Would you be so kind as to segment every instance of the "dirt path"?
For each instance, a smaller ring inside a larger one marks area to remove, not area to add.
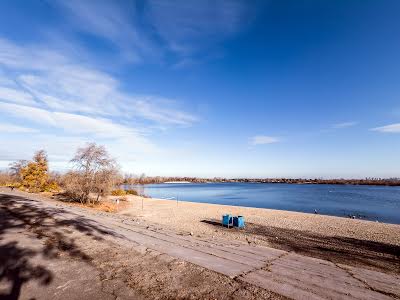
[[[0,299],[80,299],[84,298],[109,299],[188,299],[278,299],[284,296],[297,299],[323,299],[327,298],[356,299],[392,299],[400,296],[400,280],[398,276],[330,262],[272,248],[248,245],[240,242],[220,239],[210,240],[193,236],[181,235],[152,224],[141,222],[135,219],[96,212],[74,207],[12,195],[0,194],[0,258]]]

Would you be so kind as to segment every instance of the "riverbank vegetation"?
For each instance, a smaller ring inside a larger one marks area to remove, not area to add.
[[[133,195],[138,196],[138,192],[136,190],[130,189],[126,190],[120,189],[116,189],[111,192],[112,197],[113,196],[120,196]]]
[[[203,183],[275,183],[298,184],[325,184],[358,185],[400,186],[400,178],[376,178],[354,179],[325,179],[319,178],[315,179],[291,178],[227,178],[167,177],[157,176],[153,177],[142,175],[138,176],[130,174],[123,176],[117,163],[109,154],[104,147],[89,142],[85,147],[79,148],[70,162],[72,165],[71,169],[64,173],[53,172],[49,170],[47,154],[44,150],[37,151],[31,161],[19,160],[10,164],[8,170],[0,171],[0,186],[8,186],[12,189],[16,188],[33,193],[44,192],[61,192],[70,200],[85,204],[95,204],[108,195],[116,196],[139,195],[137,190],[126,190],[120,189],[121,184],[133,185],[156,184],[170,182]]]
[[[121,183],[123,178],[118,165],[115,160],[111,157],[103,146],[99,146],[94,143],[90,143],[83,147],[78,149],[75,155],[71,160],[72,168],[64,174],[49,171],[47,155],[43,149],[36,152],[31,161],[21,160],[11,163],[9,169],[0,173],[0,185],[8,186],[12,189],[16,188],[25,191],[33,193],[48,192],[62,192],[63,198],[83,204],[93,205],[99,202],[101,198],[112,193],[113,189]],[[124,195],[129,194],[134,194],[135,191],[123,191]]]
[[[51,177],[49,173],[48,160],[46,152],[43,149],[35,153],[31,161],[21,160],[12,163],[8,172],[3,172],[0,177],[0,181],[3,185],[7,185],[13,188],[17,188],[25,191],[37,193],[38,192],[44,192],[59,191],[59,185]]]
[[[138,176],[130,175],[125,175],[124,180],[124,184],[156,184],[170,182],[206,183],[275,183],[298,184],[323,184],[356,185],[369,185],[392,186],[400,186],[400,178],[376,178],[354,179],[326,179],[320,178],[314,179],[294,178],[296,179],[288,178],[223,178],[219,177],[209,178],[185,177],[161,177],[163,176],[150,177],[142,175]]]
[[[120,178],[120,173],[119,168],[115,160],[111,158],[104,147],[92,143],[84,147],[78,149],[71,161],[73,165],[72,169],[64,175],[63,185],[68,196],[73,199],[82,203],[94,203],[99,201],[100,196],[104,196],[110,193]],[[89,196],[95,194],[95,198]]]

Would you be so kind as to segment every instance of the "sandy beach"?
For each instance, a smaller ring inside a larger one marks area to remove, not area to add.
[[[161,224],[180,231],[193,232],[193,234],[214,234],[220,232],[210,225],[209,221],[220,222],[222,215],[228,213],[235,215],[243,215],[247,223],[256,224],[262,226],[274,227],[283,229],[304,231],[327,236],[336,236],[385,243],[395,245],[400,245],[400,225],[338,217],[278,210],[200,203],[147,198],[143,198],[143,211],[142,208],[142,197],[132,196],[127,196],[133,207],[123,212],[142,217],[147,220]],[[243,231],[239,230],[228,231],[239,239],[243,235]],[[226,233],[224,229],[221,233]]]
[[[0,188],[1,238],[0,252],[6,259],[2,265],[10,276],[0,281],[0,295],[15,295],[14,299],[81,299],[81,290],[86,298],[109,299],[283,299],[287,297],[295,299],[399,299],[400,248],[396,239],[400,226],[349,219],[271,210],[151,199],[138,197],[123,198],[128,199],[117,204],[113,199],[103,199],[107,207],[118,208],[107,213],[101,205],[89,207],[70,202],[59,195],[32,194]],[[247,221],[246,229],[228,229],[221,226],[219,216],[227,212],[244,215]]]
[[[131,216],[143,221],[157,224],[165,228],[171,229],[184,234],[191,234],[212,239],[225,238],[292,251],[306,255],[331,260],[338,263],[348,263],[369,268],[396,272],[400,271],[399,255],[400,251],[400,225],[314,214],[310,214],[287,211],[187,202],[127,196],[130,206],[119,213],[127,216]],[[221,216],[226,213],[244,216],[246,221],[246,229],[228,229],[221,226]]]

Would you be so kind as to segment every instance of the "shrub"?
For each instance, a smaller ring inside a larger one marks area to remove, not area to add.
[[[122,189],[115,189],[117,190],[113,190],[111,193],[112,196],[123,196],[127,194],[127,191],[126,191]]]
[[[131,190],[115,189],[117,190],[113,190],[111,193],[112,196],[118,196],[133,195],[138,196],[138,192],[136,190],[130,189]]]
[[[21,188],[30,192],[41,192],[46,190],[49,183],[48,176],[48,161],[46,152],[43,150],[39,150],[41,151],[36,152],[34,156],[32,161],[28,162],[24,161],[20,161],[13,164],[11,169],[14,174],[15,172],[15,177],[19,177],[21,181]],[[20,174],[16,174],[17,171]]]
[[[51,182],[47,184],[44,189],[45,192],[59,192],[60,190],[60,189],[59,185],[55,182]]]
[[[14,181],[13,178],[10,173],[4,171],[0,171],[0,186],[8,186],[12,185],[13,181]]]
[[[138,196],[138,192],[135,190],[129,189],[131,190],[126,190],[125,192],[127,193],[125,194],[132,195]]]

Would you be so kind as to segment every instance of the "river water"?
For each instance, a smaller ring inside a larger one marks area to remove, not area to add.
[[[152,184],[143,186],[143,194],[156,198],[185,201],[263,208],[267,208],[312,213],[316,210],[320,214],[331,215],[345,217],[354,216],[358,218],[375,221],[400,224],[400,187],[372,186],[337,185],[295,184],[247,183],[222,183],[188,184],[178,183],[180,184]],[[132,186],[125,186],[125,188],[132,188]]]

